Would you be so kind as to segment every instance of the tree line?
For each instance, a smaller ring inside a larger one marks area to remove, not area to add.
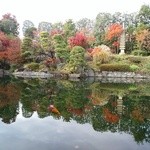
[[[9,14],[5,14],[0,21],[0,59],[3,60],[7,59],[10,62],[18,62],[18,64],[28,64],[24,67],[32,68],[33,66],[38,68],[37,63],[41,63],[41,68],[46,66],[50,68],[55,69],[59,63],[65,63],[66,65],[65,69],[73,70],[79,66],[84,64],[84,57],[83,55],[87,52],[91,53],[96,46],[103,45],[107,45],[112,53],[119,53],[120,36],[125,29],[126,39],[126,53],[129,54],[133,53],[139,55],[149,55],[150,51],[150,5],[143,5],[138,12],[134,13],[127,14],[123,14],[119,12],[113,14],[102,12],[97,15],[95,20],[91,20],[87,18],[83,18],[76,22],[70,19],[64,23],[60,22],[56,23],[44,22],[39,23],[37,28],[32,21],[28,20],[24,20],[22,29],[24,37],[21,41],[19,37],[18,38],[19,32],[18,33],[19,25],[14,15]]]

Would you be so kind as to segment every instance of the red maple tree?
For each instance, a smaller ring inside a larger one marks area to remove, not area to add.
[[[84,33],[82,32],[77,32],[75,35],[75,36],[69,38],[68,40],[68,44],[69,44],[71,48],[75,46],[80,46],[84,48],[86,48],[88,44],[88,40],[87,42],[88,39]]]
[[[17,61],[20,57],[20,46],[21,42],[19,38],[16,37],[10,38],[2,32],[0,32],[0,60],[3,60],[4,59],[12,63],[17,62]]]

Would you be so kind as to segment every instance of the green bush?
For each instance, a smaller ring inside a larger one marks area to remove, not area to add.
[[[39,68],[39,64],[37,63],[32,62],[32,63],[26,65],[25,68],[29,69],[33,71],[37,71]]]
[[[139,64],[140,63],[144,60],[145,60],[145,58],[138,56],[133,56],[128,58],[131,63],[135,63]]]
[[[81,67],[85,64],[84,57],[84,55],[85,49],[79,46],[75,46],[75,48],[74,46],[70,53],[69,64],[74,68],[76,68],[80,66]]]
[[[73,47],[70,53],[69,62],[65,65],[64,66],[61,71],[65,73],[75,73],[82,72],[83,68],[85,65],[85,61],[84,57],[85,49],[83,47],[79,46],[74,46],[76,47]]]
[[[28,51],[32,51],[33,47],[32,49],[32,39],[28,37],[25,37],[23,40],[21,48],[22,52]]]
[[[140,50],[135,50],[131,52],[133,53],[132,54],[135,56],[147,56],[147,52]]]
[[[32,52],[28,51],[26,51],[20,55],[24,58],[27,57],[28,57],[32,55]]]
[[[103,71],[121,71],[122,72],[127,71],[131,71],[130,66],[129,65],[119,64],[103,64],[100,66],[100,70]]]
[[[55,36],[54,34],[52,41],[53,41],[53,45],[55,50],[56,56],[60,59],[61,63],[66,62],[68,62],[69,58],[69,50],[67,46],[67,42],[66,44],[64,37],[62,35],[58,34],[56,34]]]
[[[108,63],[110,59],[110,53],[107,51],[102,50],[98,52],[93,55],[93,61],[95,65],[99,65],[104,63]]]
[[[150,63],[148,63],[144,65],[145,69],[149,70],[150,72]]]
[[[139,67],[138,66],[133,64],[133,65],[130,66],[131,71],[135,71],[139,70]]]

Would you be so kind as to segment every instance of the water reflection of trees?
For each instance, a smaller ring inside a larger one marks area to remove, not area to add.
[[[34,80],[27,80],[19,81],[17,85],[12,83],[6,84],[0,86],[0,116],[4,122],[10,123],[14,121],[18,113],[18,101],[19,97],[22,104],[22,108],[23,116],[27,118],[31,117],[34,112],[37,112],[39,118],[43,118],[48,116],[52,116],[56,119],[62,118],[63,120],[68,122],[74,119],[76,122],[81,124],[88,123],[92,124],[94,130],[101,132],[111,131],[112,132],[124,132],[133,135],[136,142],[141,143],[145,141],[150,143],[150,109],[150,95],[149,93],[150,85],[137,84],[121,84],[93,83],[92,85],[87,82],[77,82],[62,80],[54,81],[56,80],[40,80],[36,79]],[[49,105],[54,105],[57,111],[53,111],[53,112],[48,109]],[[6,99],[5,104],[3,101]],[[13,96],[12,93],[16,93]],[[60,113],[55,113],[58,111]],[[17,91],[21,91],[21,95],[20,92]]]
[[[57,81],[52,80],[48,82],[45,80],[26,80],[24,83],[24,87],[22,91],[21,99],[22,107],[23,116],[26,118],[31,117],[34,111],[36,111],[38,114],[39,118],[43,118],[47,116],[49,116],[48,107],[51,102],[51,96],[57,91],[56,82]]]
[[[20,91],[15,84],[11,83],[8,79],[3,79],[0,83],[0,117],[4,123],[9,123],[7,124],[14,122],[15,122],[17,114],[18,114],[18,103],[20,95]]]

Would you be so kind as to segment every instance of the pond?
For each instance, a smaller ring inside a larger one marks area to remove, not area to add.
[[[2,150],[59,150],[57,149],[66,150],[71,150],[75,149],[84,150],[107,150],[111,149],[118,150],[150,150],[150,83],[136,83],[128,84],[114,83],[116,84],[96,82],[92,80],[80,81],[57,80],[45,79],[20,79],[10,78],[2,79],[1,77],[0,84],[0,148]]]

